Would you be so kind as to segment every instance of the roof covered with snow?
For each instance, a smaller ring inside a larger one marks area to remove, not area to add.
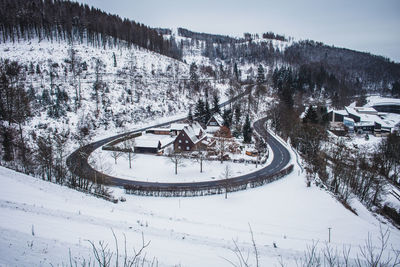
[[[389,105],[400,105],[400,99],[383,97],[377,96],[371,96],[369,97],[368,98],[368,104],[365,106],[373,107],[371,106]]]
[[[171,123],[170,130],[173,131],[175,130],[180,131],[184,129],[184,128],[188,126],[188,124],[184,123],[173,123],[172,125]]]
[[[217,122],[219,126],[222,126],[223,125],[223,121],[224,121],[222,117],[219,113],[217,113],[213,115],[207,123],[207,125],[208,125],[210,121],[214,118]]]
[[[163,136],[151,134],[145,134],[141,136],[136,138],[135,139],[135,147],[136,147],[157,148],[160,142],[162,148],[163,147],[171,143],[175,140],[173,137],[167,136]]]
[[[328,113],[333,112],[337,114],[344,115],[342,116],[347,116],[348,114],[349,113],[345,110],[337,110],[332,109],[328,110]]]
[[[204,130],[198,122],[194,122],[193,124],[186,127],[183,130],[193,143],[195,144],[202,140],[207,136],[205,136],[205,132]]]

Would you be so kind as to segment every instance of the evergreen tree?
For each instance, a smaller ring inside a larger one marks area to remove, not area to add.
[[[32,62],[30,62],[29,69],[29,74],[31,75],[35,73],[34,66]]]
[[[44,89],[42,93],[41,101],[44,106],[49,105],[50,105],[52,101],[51,100],[49,90],[45,89]]]
[[[219,102],[219,98],[217,94],[214,94],[213,97],[213,108],[212,112],[215,114],[219,114],[220,112]]]
[[[225,109],[222,116],[223,120],[223,125],[227,127],[228,128],[230,128],[232,124],[232,113],[231,109]]]
[[[246,116],[245,123],[243,127],[243,133],[244,143],[249,143],[251,142],[251,138],[252,132],[250,119],[248,113]]]
[[[236,105],[234,110],[235,114],[235,124],[238,125],[240,124],[241,116],[241,110],[240,105]]]
[[[193,62],[190,66],[189,74],[190,76],[190,81],[192,88],[196,91],[200,90],[199,89],[199,78],[197,73],[198,69],[198,68],[195,62]]]
[[[189,122],[193,122],[193,116],[191,106],[189,109],[188,118]]]
[[[256,81],[258,85],[264,84],[265,82],[265,78],[264,69],[262,65],[260,64],[258,68],[257,75],[257,79]]]
[[[13,137],[12,132],[8,129],[5,128],[2,132],[3,138],[3,144],[2,142],[3,148],[3,152],[4,152],[3,156],[3,160],[7,161],[11,161],[14,160],[13,145]]]
[[[38,63],[36,66],[36,74],[41,74],[41,71],[40,66]]]
[[[212,115],[211,112],[208,101],[206,100],[205,108],[204,121],[203,119],[204,124],[208,124],[207,123],[210,119]]]
[[[239,80],[239,73],[237,64],[235,61],[234,66],[233,70],[234,74],[236,80]]]
[[[117,67],[117,61],[115,53],[113,51],[113,59],[114,67]]]
[[[318,115],[315,109],[314,109],[311,104],[308,108],[306,113],[303,119],[303,122],[306,123],[310,123],[317,124],[318,122]]]
[[[200,120],[201,122],[203,118],[203,117],[205,114],[205,107],[204,103],[200,98],[197,103],[195,108],[195,112],[194,114],[196,119]]]
[[[30,101],[32,101],[36,99],[36,93],[34,87],[31,85],[29,88],[28,93],[28,97]]]
[[[392,95],[398,97],[400,97],[400,83],[397,81],[393,83],[392,88]]]

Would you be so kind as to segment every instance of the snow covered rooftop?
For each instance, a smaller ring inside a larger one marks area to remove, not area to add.
[[[337,110],[332,109],[328,110],[328,113],[333,112],[337,114],[344,115],[342,116],[347,116],[348,114],[349,113],[345,110]]]
[[[159,143],[161,144],[161,148],[167,145],[172,143],[175,139],[174,137],[167,136],[163,136],[151,134],[145,134],[141,136],[136,138],[135,139],[135,147],[136,147],[157,148]]]
[[[354,111],[355,109],[358,113],[371,114],[376,114],[378,113],[374,108],[370,107],[354,107]]]
[[[195,144],[204,139],[205,137],[204,130],[198,122],[194,122],[193,124],[186,127],[183,130],[191,140],[194,144]]]
[[[368,98],[368,104],[365,106],[373,107],[371,106],[389,105],[400,105],[400,99],[391,98],[376,96],[371,96],[369,97]]]
[[[214,118],[217,122],[219,126],[222,126],[223,125],[223,121],[224,121],[221,115],[217,113],[213,115],[207,123],[208,125],[210,121]]]
[[[170,131],[170,129],[168,128],[151,128],[146,131],[161,131],[159,132],[164,131]]]
[[[170,130],[172,131],[176,130],[179,131],[183,130],[185,127],[189,126],[188,124],[184,123],[173,123],[172,125],[171,123]]]

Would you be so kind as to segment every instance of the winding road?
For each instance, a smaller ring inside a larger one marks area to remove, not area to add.
[[[67,161],[67,166],[74,175],[94,181],[101,177],[108,184],[116,186],[127,186],[138,190],[163,191],[198,191],[219,188],[225,188],[228,180],[231,185],[246,185],[253,182],[254,183],[259,182],[260,177],[268,177],[265,179],[275,179],[273,176],[282,172],[288,164],[290,160],[290,153],[276,138],[267,131],[266,126],[267,117],[257,120],[254,124],[254,128],[257,133],[267,141],[273,152],[274,157],[271,163],[267,166],[255,172],[240,176],[231,178],[227,180],[213,180],[200,182],[184,183],[162,183],[127,180],[101,173],[91,167],[88,162],[88,158],[93,151],[98,148],[118,138],[138,132],[142,132],[150,128],[165,126],[175,122],[181,121],[182,119],[175,120],[139,129],[107,138],[101,140],[87,145],[78,149],[68,156]],[[248,90],[240,95],[236,96],[234,101],[248,93]],[[223,106],[231,103],[232,100],[221,104]]]

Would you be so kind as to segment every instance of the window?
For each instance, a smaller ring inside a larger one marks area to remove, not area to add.
[[[182,140],[178,140],[179,143],[182,143]]]
[[[190,150],[190,147],[188,146],[187,145],[186,150]]]
[[[185,143],[188,144],[188,140],[185,140]]]
[[[181,149],[181,146],[178,146],[178,149]]]

